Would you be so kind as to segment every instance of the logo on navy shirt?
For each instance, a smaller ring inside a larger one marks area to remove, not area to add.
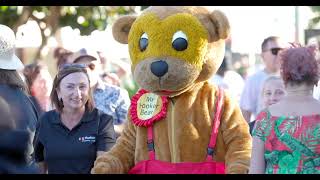
[[[88,142],[92,142],[92,143],[96,141],[96,137],[94,136],[82,136],[84,137],[79,137],[79,141],[83,143]]]

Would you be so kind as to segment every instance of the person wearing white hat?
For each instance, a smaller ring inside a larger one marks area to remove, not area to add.
[[[15,54],[15,35],[13,31],[8,27],[0,24],[0,69],[12,70],[23,69],[24,67],[23,63],[21,61]]]
[[[29,133],[28,150],[26,157],[29,163],[33,162],[32,154],[33,152],[33,148],[32,143],[36,128],[36,124],[38,119],[38,113],[34,105],[28,96],[27,86],[21,78],[17,70],[21,70],[24,66],[20,59],[15,55],[15,35],[13,31],[8,27],[4,25],[0,24],[0,96],[9,104],[12,116],[15,121],[16,125],[16,129],[20,130],[24,130]]]

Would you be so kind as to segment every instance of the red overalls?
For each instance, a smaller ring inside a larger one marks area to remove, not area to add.
[[[208,147],[206,161],[198,163],[190,162],[173,163],[161,161],[159,160],[155,160],[155,153],[153,137],[153,130],[152,125],[148,127],[147,132],[148,130],[148,140],[147,142],[149,154],[149,160],[145,160],[140,162],[133,167],[129,172],[129,174],[225,174],[225,164],[222,162],[217,162],[213,161],[214,149],[216,142],[216,138],[218,133],[218,129],[220,124],[221,111],[223,102],[223,90],[219,88],[218,102],[216,107],[217,107],[214,121],[213,122],[213,127]]]

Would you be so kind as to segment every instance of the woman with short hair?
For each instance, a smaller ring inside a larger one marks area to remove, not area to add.
[[[320,102],[313,98],[313,86],[319,81],[319,73],[318,60],[315,55],[315,49],[312,47],[305,47],[295,46],[285,50],[280,54],[281,76],[284,82],[287,95],[279,102],[268,107],[258,115],[253,132],[253,143],[251,164],[249,173],[256,174],[320,174]]]

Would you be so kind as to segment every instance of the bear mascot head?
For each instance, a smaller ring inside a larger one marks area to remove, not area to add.
[[[119,43],[128,44],[133,76],[141,89],[132,99],[126,127],[113,148],[96,159],[92,173],[127,173],[139,163],[150,159],[151,149],[156,160],[169,163],[202,162],[206,160],[208,146],[217,112],[217,102],[220,90],[217,86],[208,83],[207,81],[218,69],[222,62],[225,51],[225,40],[229,35],[230,27],[227,17],[221,12],[217,10],[211,12],[202,7],[163,7],[159,6],[146,8],[139,17],[130,15],[121,17],[113,24],[113,36]],[[244,173],[248,171],[251,153],[251,138],[247,124],[243,117],[236,101],[226,92],[223,96],[221,111],[220,124],[217,128],[216,144],[214,148],[213,160],[224,163],[226,167],[226,173]],[[152,140],[152,149],[148,140]]]

